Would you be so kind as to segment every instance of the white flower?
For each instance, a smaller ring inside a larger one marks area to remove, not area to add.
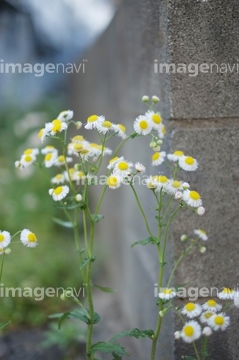
[[[99,131],[101,133],[103,133],[105,135],[108,131],[109,133],[109,130],[113,129],[113,125],[112,122],[108,121],[110,120],[106,120],[101,123],[96,124],[96,126],[95,126],[98,132]]]
[[[197,214],[201,216],[205,213],[205,208],[203,206],[199,206],[196,210]]]
[[[145,166],[142,164],[138,162],[136,163],[135,164],[135,169],[139,172],[141,173],[145,172]]]
[[[202,307],[198,304],[194,304],[196,303],[188,302],[184,307],[181,312],[185,315],[189,317],[189,318],[193,318],[201,314],[202,310]]]
[[[113,170],[114,174],[117,174],[121,176],[122,177],[126,176],[130,174],[133,166],[133,163],[125,160],[120,160],[122,161],[117,161],[114,166]]]
[[[75,113],[71,110],[67,110],[65,111],[59,112],[61,113],[57,116],[57,120],[58,119],[62,121],[67,121],[72,119],[74,114]]]
[[[0,231],[0,248],[2,249],[6,247],[10,244],[11,240],[11,236],[9,232],[7,231]]]
[[[23,154],[26,155],[31,155],[35,156],[39,154],[39,149],[37,148],[28,148],[30,149],[26,149]]]
[[[122,155],[119,159],[119,157],[115,157],[109,160],[109,166],[108,164],[107,169],[113,169],[117,162],[123,161],[124,159],[124,158]]]
[[[188,171],[193,171],[197,169],[198,168],[198,164],[197,160],[192,157],[184,156],[183,156],[179,158],[179,165],[183,170]]]
[[[175,193],[180,192],[181,196],[180,198],[182,197],[182,193],[179,191],[183,189],[182,187],[182,183],[180,181],[172,179],[170,179],[168,183],[167,190],[168,193],[171,194],[177,194]]]
[[[149,111],[151,110],[147,111],[145,115],[147,119],[149,119],[150,122],[152,122],[153,126],[154,129],[157,130],[161,130],[162,128],[162,120],[161,115],[160,113],[156,113],[153,111]]]
[[[216,312],[221,310],[222,309],[222,305],[217,303],[215,300],[211,299],[210,298],[207,302],[202,305],[203,310],[211,311]]]
[[[200,319],[201,323],[208,323],[209,318],[215,314],[215,312],[213,311],[208,311],[210,310],[203,312],[202,313],[200,316]]]
[[[162,288],[158,295],[160,299],[168,300],[174,298],[176,295],[175,289],[171,288],[164,288],[163,290]]]
[[[107,185],[110,187],[108,188],[114,189],[118,189],[116,188],[120,187],[122,180],[121,176],[120,176],[116,174],[113,174],[109,176],[107,180]]]
[[[177,161],[182,157],[184,156],[184,154],[181,150],[177,150],[172,154],[168,154],[167,156],[168,160],[176,162]]]
[[[85,128],[89,130],[89,129],[93,129],[97,127],[97,125],[98,125],[104,122],[105,121],[105,117],[104,116],[92,115],[87,118],[87,122],[85,126]]]
[[[153,182],[156,187],[156,191],[160,191],[162,188],[166,193],[167,189],[168,181],[169,181],[167,177],[163,175],[158,175],[160,176],[153,176]]]
[[[166,134],[166,129],[164,125],[160,126],[157,130],[158,130],[158,137],[161,139],[163,139],[165,134]]]
[[[46,133],[53,136],[67,129],[68,127],[67,123],[58,119],[54,119],[52,122],[46,123],[45,128]]]
[[[20,239],[24,246],[26,246],[32,248],[36,247],[37,243],[37,239],[35,234],[28,229],[23,229],[20,235]]]
[[[218,298],[226,300],[230,299],[231,301],[234,297],[234,290],[230,288],[223,288],[223,290],[219,293],[218,294]]]
[[[57,153],[58,152],[56,148],[54,146],[48,145],[49,146],[45,146],[42,150],[41,148],[41,153],[45,155],[47,155],[49,153],[53,153],[53,152]]]
[[[54,189],[51,195],[54,201],[59,201],[66,197],[69,192],[69,187],[66,185],[61,185],[63,186],[58,186],[58,187]]]
[[[54,184],[61,184],[65,182],[65,178],[64,174],[58,173],[60,174],[58,174],[51,179],[51,182]]]
[[[183,193],[183,199],[189,206],[198,208],[199,207],[202,205],[202,201],[199,193],[195,191],[185,190]]]
[[[201,327],[196,321],[192,320],[187,322],[186,322],[182,330],[181,335],[182,339],[187,343],[191,343],[200,338],[201,334]]]
[[[202,334],[206,336],[210,336],[212,334],[212,330],[209,326],[205,326],[207,327],[203,328]]]
[[[194,235],[195,233],[201,240],[206,241],[208,240],[208,237],[205,231],[201,229],[195,229],[194,231]]]
[[[152,156],[152,165],[155,166],[159,165],[163,163],[165,159],[166,154],[163,150],[163,152],[155,152]]]
[[[70,157],[66,157],[63,155],[58,156],[55,160],[54,163],[55,166],[63,166],[67,163],[69,163],[73,161],[74,160]]]
[[[136,133],[142,135],[148,135],[151,131],[153,127],[153,123],[145,116],[139,115],[135,120],[133,126]]]
[[[30,166],[36,159],[35,155],[33,154],[25,154],[24,156],[23,154],[20,160],[20,167],[24,168]]]
[[[116,135],[122,138],[123,139],[125,139],[127,137],[126,132],[126,127],[124,125],[120,124],[114,124],[112,125],[112,129],[116,134]]]
[[[57,158],[57,152],[49,152],[49,153],[45,155],[44,160],[44,164],[46,168],[52,167],[54,164]]]
[[[220,314],[216,314],[210,317],[208,321],[209,326],[211,326],[213,330],[224,330],[229,326],[230,322],[230,318],[223,313],[218,313]]]
[[[45,129],[47,128],[44,128],[40,129],[40,130],[38,134],[39,139],[40,137],[41,142],[45,142],[44,141],[47,136],[49,136],[49,132]]]

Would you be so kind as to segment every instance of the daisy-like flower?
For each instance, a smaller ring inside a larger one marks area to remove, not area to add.
[[[174,298],[176,295],[175,289],[171,288],[165,288],[161,290],[158,295],[159,297],[160,298],[166,300],[168,300]]]
[[[142,164],[138,162],[136,163],[135,164],[135,169],[136,171],[141,173],[145,172],[145,166]]]
[[[87,122],[85,126],[85,128],[89,130],[90,129],[98,128],[96,127],[105,121],[105,117],[104,116],[92,115],[87,118]]]
[[[46,168],[49,168],[53,166],[54,165],[57,158],[57,153],[55,152],[51,152],[47,154],[46,154],[44,158],[44,164]]]
[[[108,131],[113,129],[113,125],[111,121],[107,120],[103,121],[103,122],[96,125],[97,132],[98,130],[99,132],[104,134],[105,135]]]
[[[165,159],[166,154],[163,150],[163,152],[155,152],[152,156],[152,165],[155,166],[159,165],[163,163]]]
[[[132,167],[133,167],[133,163],[131,162],[129,162],[123,159],[124,160],[118,161],[116,162],[113,169],[114,174],[117,174],[121,176],[122,177],[126,176],[131,173]]]
[[[179,165],[183,170],[188,171],[194,171],[198,168],[198,164],[197,160],[192,157],[187,156],[183,156],[179,158]]]
[[[109,176],[107,180],[107,185],[112,189],[116,189],[120,187],[122,181],[122,177],[116,174],[113,174]]]
[[[35,234],[28,229],[23,229],[20,235],[20,239],[24,246],[32,248],[36,247],[37,243],[37,238]]]
[[[215,312],[211,311],[207,310],[209,311],[202,312],[202,314],[200,316],[200,322],[203,323],[208,323],[209,318],[214,315],[215,315]]]
[[[158,176],[153,176],[153,183],[154,183],[156,187],[156,191],[160,191],[162,188],[165,192],[167,191],[168,179],[166,176],[162,175],[156,175]]]
[[[201,327],[196,321],[192,320],[187,322],[186,322],[181,332],[181,336],[183,340],[187,343],[191,343],[200,338],[201,334]]]
[[[180,158],[184,156],[184,154],[181,150],[177,150],[172,154],[168,154],[167,156],[168,160],[176,162],[177,160],[178,162]]]
[[[49,132],[45,129],[47,128],[44,128],[40,129],[40,130],[38,134],[38,138],[42,141],[40,142],[44,142],[45,138],[50,135],[49,134]]]
[[[19,163],[19,167],[20,167],[24,168],[29,166],[36,160],[36,156],[32,154],[23,154],[21,158]]]
[[[61,184],[65,182],[65,178],[64,174],[58,173],[60,174],[58,174],[51,179],[51,182],[54,184]]]
[[[160,113],[156,113],[153,111],[149,111],[151,110],[147,111],[145,115],[147,119],[149,119],[151,123],[152,121],[153,127],[156,130],[160,130],[162,127],[162,120],[161,115]]]
[[[235,293],[233,289],[229,288],[223,288],[223,290],[222,291],[218,293],[218,298],[225,300],[230,299],[231,301],[234,297],[234,293]]]
[[[146,186],[150,189],[155,190],[156,190],[157,186],[154,179],[155,177],[156,176],[152,176],[150,175],[145,181]]]
[[[114,124],[112,125],[112,129],[115,133],[117,133],[115,134],[123,139],[125,139],[127,137],[126,132],[126,127],[124,125],[120,124]]]
[[[45,155],[48,155],[46,154],[55,152],[57,153],[58,151],[54,146],[50,145],[47,145],[49,146],[45,146],[42,150],[41,148],[41,153]]]
[[[71,180],[73,180],[73,177],[75,173],[75,168],[69,168],[67,172],[66,169],[63,173],[65,178],[65,180],[69,182]],[[69,178],[70,175],[70,180]]]
[[[6,247],[10,244],[11,240],[11,236],[9,232],[7,231],[0,231],[0,248],[2,248],[2,249]]]
[[[55,160],[54,165],[57,166],[63,166],[66,164],[64,163],[69,163],[73,161],[74,160],[70,157],[66,157],[63,155],[58,156]]]
[[[53,136],[67,129],[68,127],[67,123],[58,119],[54,119],[52,122],[46,123],[45,128],[46,132],[50,135],[54,135]]]
[[[195,229],[194,231],[194,235],[195,233],[201,240],[206,241],[208,240],[208,237],[205,231],[201,229]]]
[[[72,119],[74,114],[75,113],[71,110],[67,110],[60,112],[61,113],[57,116],[57,120],[58,119],[62,121],[68,121]]]
[[[122,155],[119,159],[119,157],[115,157],[109,160],[109,166],[108,164],[107,169],[111,170],[112,169],[113,169],[117,162],[119,162],[124,160],[124,158]]]
[[[199,193],[195,191],[185,190],[183,193],[183,199],[189,206],[197,208],[201,206],[202,204],[202,202],[201,197]]]
[[[135,120],[133,126],[136,133],[140,135],[147,135],[151,132],[153,128],[153,124],[151,120],[145,116],[139,115]]]
[[[24,155],[31,155],[35,156],[39,154],[39,149],[37,148],[29,148],[25,150],[23,154]]]
[[[205,326],[207,327],[203,328],[202,334],[206,336],[210,336],[212,334],[212,330],[209,326]]]
[[[182,197],[182,193],[179,191],[183,189],[182,186],[182,182],[178,181],[179,180],[170,179],[168,182],[167,188],[167,192],[170,194],[174,194],[174,195],[178,192],[180,192],[181,195],[180,198]]]
[[[163,139],[166,133],[166,129],[164,125],[163,125],[157,129],[158,131],[158,137],[161,139]]]
[[[210,298],[207,302],[202,305],[203,310],[216,312],[221,310],[222,309],[222,305],[217,303],[215,300],[211,299]]]
[[[220,314],[216,314],[210,317],[208,321],[209,327],[210,325],[213,330],[224,330],[229,326],[230,322],[230,318],[223,313],[218,313]]]
[[[181,312],[185,315],[189,317],[189,318],[193,318],[201,314],[202,310],[202,307],[198,304],[194,304],[196,303],[188,302],[184,307]]]
[[[61,186],[56,187],[58,188],[53,189],[53,192],[52,190],[51,195],[54,201],[59,201],[66,197],[69,192],[69,187],[67,185],[63,185]]]

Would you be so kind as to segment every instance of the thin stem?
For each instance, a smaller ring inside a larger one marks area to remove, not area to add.
[[[195,344],[195,342],[191,343],[193,344],[194,349],[197,359],[198,360],[200,360],[200,358],[197,348]]]
[[[5,258],[5,254],[3,251],[1,264],[0,271],[0,283],[1,283],[3,271],[4,260]]]

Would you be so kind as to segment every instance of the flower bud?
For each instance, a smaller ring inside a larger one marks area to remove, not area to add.
[[[160,100],[158,96],[153,95],[151,99],[154,104],[155,102],[155,104],[159,102]]]
[[[180,237],[180,239],[183,243],[184,242],[188,240],[188,236],[184,234]]]
[[[142,102],[143,102],[147,103],[149,100],[149,96],[145,95],[142,97]]]
[[[210,336],[212,333],[212,329],[208,326],[207,326],[203,329],[202,334],[206,336]]]
[[[180,339],[181,335],[181,332],[180,331],[176,331],[175,333],[174,331],[174,337],[176,340]]]
[[[75,125],[76,129],[80,129],[82,126],[82,122],[78,121],[74,123],[76,124]]]
[[[178,200],[182,198],[182,193],[179,191],[178,190],[175,194],[175,199]]]
[[[5,248],[4,253],[7,255],[11,254],[11,249],[9,248]]]
[[[198,207],[196,210],[197,214],[201,216],[202,215],[205,213],[205,208],[202,206]]]
[[[80,202],[81,200],[82,202],[82,195],[81,194],[77,194],[75,197],[76,201]]]
[[[50,188],[48,192],[50,196],[51,195],[52,195],[54,191],[54,189],[52,187],[51,190]]]
[[[205,253],[206,251],[206,247],[205,246],[201,246],[199,249],[200,253]]]

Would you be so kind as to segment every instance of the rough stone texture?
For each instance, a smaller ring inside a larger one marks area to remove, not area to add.
[[[227,1],[213,0],[205,2],[193,0],[161,1],[125,0],[106,33],[100,38],[91,52],[83,57],[88,59],[86,74],[72,77],[71,87],[73,96],[73,107],[79,120],[85,122],[86,117],[94,113],[103,114],[114,122],[123,122],[130,130],[133,119],[145,109],[140,103],[140,97],[145,94],[160,96],[162,101],[161,109],[165,119],[177,119],[165,125],[171,128],[171,135],[165,150],[175,151],[178,147],[198,159],[200,166],[197,172],[184,174],[185,178],[202,194],[207,212],[203,218],[187,211],[175,225],[170,239],[168,252],[169,262],[172,267],[172,255],[177,256],[182,248],[179,239],[181,234],[202,227],[209,233],[208,251],[204,255],[194,252],[187,262],[181,265],[175,277],[175,284],[189,282],[193,287],[214,286],[236,286],[239,277],[238,268],[238,179],[238,118],[233,118],[239,114],[237,83],[238,74],[200,74],[196,77],[190,77],[186,74],[154,74],[154,59],[158,59],[160,63],[171,62],[179,63],[202,62],[236,62],[238,23],[237,18],[238,4],[233,0],[228,7]],[[102,211],[107,217],[100,224],[100,234],[97,242],[101,244],[104,251],[110,277],[108,284],[118,289],[117,300],[122,309],[122,324],[142,328],[154,328],[156,310],[154,294],[154,285],[157,281],[157,259],[154,248],[149,246],[130,249],[130,244],[147,236],[142,220],[133,200],[133,195],[126,186],[115,191],[109,191],[103,205]],[[212,343],[213,359],[238,360],[238,326],[233,325],[228,332],[214,336]],[[174,353],[173,325],[173,316],[169,316],[162,333],[157,360],[178,360],[184,352],[182,342],[178,342]],[[151,152],[141,147],[141,139],[136,139],[132,145],[127,145],[123,153],[127,159],[148,164]],[[139,341],[133,345],[130,359],[145,360],[149,358],[150,341]],[[154,219],[154,204],[151,197],[140,187],[140,195],[150,218]],[[226,345],[222,352],[222,335]],[[237,322],[239,318],[233,317],[233,323]],[[219,28],[223,20],[224,27]],[[149,165],[148,172],[153,172]]]
[[[217,64],[219,69],[216,73],[216,66],[213,67],[211,73],[205,73],[199,72],[197,76],[189,76],[195,73],[193,65],[191,65],[191,74],[179,73],[170,74],[170,83],[171,117],[176,119],[187,118],[209,118],[230,117],[239,116],[239,103],[238,99],[239,89],[239,50],[238,46],[239,38],[239,5],[237,0],[209,0],[204,2],[193,0],[168,0],[168,63],[176,64],[176,69],[180,62],[187,65],[192,64]]]

